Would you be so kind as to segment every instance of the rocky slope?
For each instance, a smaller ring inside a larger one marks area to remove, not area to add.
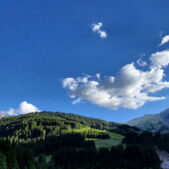
[[[160,160],[162,161],[161,166],[162,169],[169,169],[169,154],[167,152],[160,150],[158,150],[157,153]]]
[[[143,130],[149,131],[152,132],[169,133],[169,109],[166,109],[166,110],[158,114],[144,115],[143,117],[137,118],[134,119],[127,122],[128,125],[135,126]]]

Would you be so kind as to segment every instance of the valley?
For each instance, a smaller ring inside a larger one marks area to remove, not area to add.
[[[0,155],[0,160],[4,161],[2,164],[6,165],[8,169],[23,169],[22,165],[26,169],[75,169],[73,168],[82,169],[106,169],[116,168],[125,169],[148,169],[147,167],[153,167],[153,169],[159,169],[160,162],[156,153],[155,147],[159,146],[162,149],[169,151],[167,148],[169,146],[161,143],[164,139],[169,141],[169,137],[161,138],[163,136],[146,132],[142,132],[139,128],[133,126],[133,127],[123,124],[112,122],[71,114],[56,112],[37,112],[18,116],[4,117],[0,120],[0,148],[2,152],[2,158]],[[22,154],[23,160],[20,160],[20,155]],[[12,168],[10,167],[13,162],[15,162]],[[10,152],[12,152],[12,162]],[[1,162],[0,163],[1,168]]]

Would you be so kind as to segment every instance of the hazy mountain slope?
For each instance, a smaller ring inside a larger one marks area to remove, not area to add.
[[[166,110],[158,114],[146,115],[142,116],[144,117],[136,118],[127,122],[128,125],[135,126],[143,130],[149,131],[152,132],[156,132],[158,131],[162,133],[169,133],[169,109],[166,109]]]

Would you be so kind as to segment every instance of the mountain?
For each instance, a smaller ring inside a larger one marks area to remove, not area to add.
[[[57,136],[72,133],[79,133],[84,136],[88,138],[94,138],[109,137],[108,131],[111,132],[119,134],[124,135],[128,132],[133,131],[138,131],[138,129],[137,128],[128,126],[124,124],[121,124],[112,122],[108,122],[103,120],[91,118],[86,117],[78,115],[62,113],[56,112],[57,113],[49,112],[41,112],[39,113],[32,113],[18,116],[8,117],[3,117],[0,121],[0,137],[2,138],[6,138],[10,139],[11,142],[22,143],[27,143],[31,141],[37,141],[41,139],[44,139],[51,136]]]
[[[158,134],[157,135],[146,132],[141,132],[138,128],[129,126],[125,124],[121,124],[112,122],[108,122],[103,120],[85,117],[77,115],[57,112],[56,113],[50,112],[41,112],[37,113],[32,113],[18,116],[8,117],[3,117],[0,121],[0,169],[76,169],[113,169],[111,168],[117,169],[121,168],[126,169],[145,169],[149,168],[158,169],[160,168],[160,161],[156,153],[156,148],[158,147],[169,152],[169,135],[165,138]]]
[[[152,114],[144,115],[143,117],[137,118],[134,119],[127,122],[127,124],[131,126],[135,126],[141,129],[142,130],[148,131],[151,132],[159,132],[164,134],[165,133],[169,133],[169,109],[165,109],[167,110],[160,112],[162,113],[156,114]]]

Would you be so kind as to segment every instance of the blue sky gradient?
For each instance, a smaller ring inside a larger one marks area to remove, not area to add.
[[[87,0],[83,1],[75,0],[71,1],[61,0],[33,0],[25,1],[8,0],[0,2],[0,96],[0,110],[5,110],[11,107],[16,108],[21,101],[28,101],[42,110],[56,111],[76,113],[87,116],[101,118],[107,120],[122,122],[127,121],[135,117],[138,117],[148,113],[157,113],[169,107],[169,89],[165,89],[155,94],[158,96],[167,96],[166,100],[147,103],[142,107],[136,110],[128,109],[109,110],[87,102],[75,105],[73,105],[61,83],[62,79],[68,77],[76,77],[80,76],[84,73],[92,75],[99,73],[106,75],[113,75],[117,74],[120,68],[128,63],[135,62],[141,57],[148,62],[151,54],[168,48],[169,44],[165,44],[159,48],[157,47],[161,40],[162,36],[169,34],[169,9],[168,11],[169,1],[165,0],[132,0],[128,1],[120,0],[108,0],[104,1],[98,0]],[[100,38],[96,33],[92,32],[91,24],[99,22],[103,22],[103,28],[108,33],[108,37],[104,39]],[[169,70],[167,68],[165,80],[169,80]]]

